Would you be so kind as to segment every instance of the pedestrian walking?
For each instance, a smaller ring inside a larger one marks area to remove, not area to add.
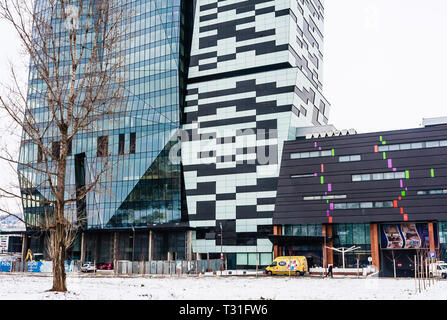
[[[327,271],[326,277],[328,277],[330,275],[331,278],[333,278],[333,266],[331,263],[328,268],[328,273]]]

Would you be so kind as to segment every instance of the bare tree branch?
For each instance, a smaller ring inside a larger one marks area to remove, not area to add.
[[[77,150],[93,161],[97,169],[74,187],[71,180],[75,175],[73,144],[82,135],[90,135],[99,129],[98,124],[120,115],[121,108],[124,103],[124,56],[121,52],[123,37],[123,22],[126,18],[125,1],[119,0],[0,0],[0,18],[8,22],[20,40],[24,55],[30,60],[28,86],[19,80],[15,65],[11,66],[11,82],[2,85],[5,94],[0,95],[0,111],[6,115],[11,123],[10,128],[22,129],[20,154],[10,153],[7,146],[0,149],[0,161],[8,163],[11,168],[17,169],[19,178],[17,186],[0,187],[0,195],[5,198],[16,198],[24,205],[24,218],[1,207],[0,212],[17,218],[30,228],[49,232],[49,252],[53,262],[53,290],[66,291],[64,263],[66,249],[72,245],[77,231],[87,218],[87,211],[72,210],[92,192],[108,192],[103,183],[119,160],[107,150],[109,146],[97,146],[99,158],[94,150]]]

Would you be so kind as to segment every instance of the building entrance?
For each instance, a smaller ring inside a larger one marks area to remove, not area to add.
[[[323,260],[321,246],[318,248],[309,248],[309,247],[302,249],[304,248],[295,246],[289,246],[291,247],[286,247],[285,251],[285,255],[292,256],[304,256],[307,258],[308,266],[311,267],[321,267],[323,264]]]
[[[415,267],[415,256],[418,263],[420,263],[421,255],[424,260],[429,256],[430,247],[436,248],[438,246],[437,225],[434,223],[395,223],[393,224],[383,224],[380,229],[381,247],[381,275],[387,277],[393,277],[396,272],[396,277],[414,277]]]
[[[382,276],[387,277],[394,277],[394,267],[396,270],[396,277],[414,277],[415,268],[414,265],[414,259],[417,254],[417,250],[381,250],[381,264]]]

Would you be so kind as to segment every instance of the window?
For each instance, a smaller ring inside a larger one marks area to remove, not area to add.
[[[129,153],[131,154],[135,154],[136,150],[136,133],[130,133],[130,144]]]
[[[260,265],[263,266],[268,265],[273,260],[272,255],[271,253],[261,253],[260,256]]]
[[[384,180],[389,180],[394,179],[395,175],[394,172],[389,172],[391,173],[384,173]]]
[[[296,153],[292,153],[290,157],[292,159],[301,159],[310,158],[323,157],[327,157],[332,156],[332,152],[331,150],[327,150],[325,151],[308,152]]]
[[[407,150],[411,149],[411,144],[404,144],[400,145],[400,150]]]
[[[425,142],[409,143],[403,144],[387,145],[383,145],[378,147],[378,151],[382,152],[391,151],[404,150],[417,149],[430,148],[447,147],[447,140],[443,140],[439,141],[429,141]]]
[[[394,173],[395,179],[405,179],[406,175],[405,177],[405,172],[396,172]]]
[[[311,196],[307,197],[303,197],[304,202],[305,201],[309,201],[320,200],[323,198],[320,196]]]
[[[386,201],[384,202],[369,202],[349,203],[338,203],[334,205],[334,209],[336,210],[357,209],[362,209],[383,208],[392,208],[393,206],[393,201]]]
[[[356,209],[360,208],[360,204],[358,203],[347,203],[347,209]]]
[[[40,145],[38,145],[37,160],[39,163],[43,161],[43,151]]]
[[[339,162],[350,162],[361,161],[361,155],[349,155],[347,156],[340,156],[339,158]]]
[[[402,179],[406,178],[405,172],[389,172],[385,173],[374,173],[370,174],[352,175],[352,182],[368,181],[375,180],[373,181],[381,180]]]
[[[400,150],[400,146],[398,145],[391,145],[388,147],[388,151],[395,151]]]
[[[289,177],[294,178],[302,178],[309,177],[313,177],[316,175],[312,174],[303,174],[301,175],[292,175]]]
[[[373,208],[373,203],[371,202],[367,202],[363,203],[360,203],[360,208],[366,209],[367,208]]]
[[[440,147],[440,142],[438,141],[430,141],[432,142],[427,142],[426,144],[426,148],[435,148]]]
[[[382,208],[384,205],[384,203],[382,202],[374,202],[374,207],[378,208]]]
[[[411,146],[412,149],[419,149],[423,148],[423,147],[422,143],[412,143]]]
[[[108,155],[108,136],[101,136],[97,138],[97,157],[104,157]]]
[[[247,265],[248,263],[247,254],[245,253],[238,253],[237,256],[237,265]]]
[[[123,134],[119,134],[119,138],[118,153],[120,155],[124,155],[125,139],[125,135]]]
[[[68,146],[67,155],[70,156],[72,155],[72,140],[70,139],[68,143]]]
[[[392,208],[394,207],[393,205],[393,201],[385,201],[384,203],[383,201],[383,206],[388,208]]]
[[[363,174],[365,175],[361,175],[361,180],[364,181],[370,181],[371,179],[371,175],[369,174]]]
[[[56,141],[52,143],[52,155],[55,159],[59,159],[60,157],[60,142],[58,141]]]
[[[442,189],[444,190],[439,189],[441,190],[425,190],[419,191],[418,190],[417,195],[434,195],[447,194],[447,189]]]
[[[329,195],[327,196],[307,196],[303,197],[303,200],[306,201],[323,200],[327,200],[342,199],[346,199],[347,197],[347,195]]]
[[[302,236],[321,236],[322,232],[322,226],[319,224],[310,224],[308,225],[293,225],[285,226],[285,235]]]

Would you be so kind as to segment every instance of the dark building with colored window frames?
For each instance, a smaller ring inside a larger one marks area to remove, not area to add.
[[[437,124],[415,129],[326,137],[301,137],[285,143],[274,216],[275,234],[271,239],[275,244],[275,254],[303,254],[314,258],[317,263],[322,263],[325,253],[327,258],[326,264],[342,265],[341,254],[328,248],[324,251],[320,240],[310,244],[301,244],[302,237],[320,238],[325,234],[328,246],[332,248],[358,246],[357,250],[346,255],[347,265],[354,268],[358,257],[361,265],[368,265],[368,257],[372,257],[372,262],[385,276],[393,273],[393,256],[397,262],[398,275],[414,275],[414,257],[416,250],[436,252],[438,259],[447,259],[447,239],[446,235],[447,219],[447,124]],[[286,242],[287,237],[295,237],[295,242]]]

